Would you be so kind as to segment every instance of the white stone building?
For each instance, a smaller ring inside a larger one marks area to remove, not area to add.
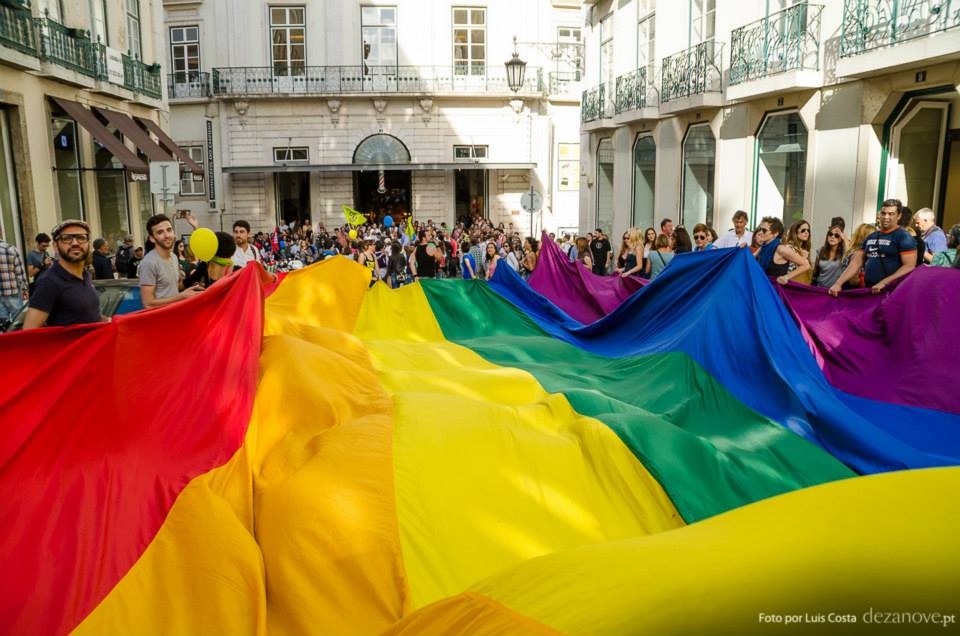
[[[527,230],[532,219],[521,208],[520,195],[532,187],[543,195],[543,212],[533,218],[536,228],[576,227],[579,213],[579,116],[582,10],[577,0],[474,1],[404,0],[365,2],[357,0],[306,0],[282,3],[217,0],[163,0],[171,71],[168,78],[173,138],[207,166],[206,179],[186,179],[176,207],[193,211],[207,224],[228,228],[236,218],[246,219],[257,229],[273,229],[279,222],[310,218],[316,225],[343,223],[342,204],[367,212],[412,212],[415,218],[450,222],[472,209]],[[514,36],[521,59],[527,62],[525,84],[515,93],[508,88],[504,63],[512,57]]]
[[[6,241],[25,250],[32,248],[36,233],[47,232],[63,218],[82,218],[90,224],[93,235],[106,237],[113,244],[130,232],[141,245],[145,219],[154,213],[155,202],[146,179],[150,161],[170,161],[181,152],[163,132],[160,123],[166,120],[161,64],[165,62],[161,5],[151,0],[33,0],[3,0],[0,4],[0,232]]]
[[[581,227],[601,225],[618,234],[630,226],[655,226],[666,216],[689,225],[705,220],[721,231],[731,227],[731,214],[739,208],[750,213],[752,225],[770,214],[788,221],[802,217],[812,221],[814,245],[821,245],[829,219],[842,215],[848,225],[874,220],[879,201],[895,196],[913,208],[932,207],[945,228],[960,220],[960,3],[904,0],[827,0],[820,4],[782,0],[679,0],[585,1],[585,87],[582,120]]]

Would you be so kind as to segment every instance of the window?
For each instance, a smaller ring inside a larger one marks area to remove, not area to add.
[[[305,7],[301,6],[293,7],[270,7],[270,29],[272,64],[275,76],[305,76]]]
[[[485,75],[486,47],[486,36],[485,8],[458,8],[454,7],[453,12],[453,44],[454,74],[459,75]]]
[[[647,68],[647,78],[648,82],[652,82],[655,63],[655,13],[650,12],[641,16],[637,25],[637,68]]]
[[[579,191],[580,164],[580,143],[560,143],[558,147],[558,191]]]
[[[130,234],[130,223],[126,171],[122,163],[105,147],[95,142],[95,175],[99,216],[100,234],[112,245],[119,245],[125,235]],[[122,140],[122,136],[114,131],[115,136]]]
[[[64,17],[64,6],[62,0],[41,0],[38,4],[39,12],[40,16],[48,15],[50,19],[63,25]]]
[[[714,136],[708,124],[697,124],[689,128],[685,137],[682,148],[683,158],[682,187],[682,201],[681,220],[689,227],[701,222],[711,226],[713,222],[715,163],[716,145]]]
[[[597,154],[597,203],[596,226],[602,229],[606,234],[611,235],[614,217],[613,196],[614,172],[614,151],[611,139],[607,138],[600,141]]]
[[[8,110],[0,107],[0,238],[10,244],[21,248],[20,213],[17,191],[13,150],[9,133]]]
[[[57,211],[57,221],[59,222],[66,218],[85,218],[81,180],[81,168],[77,129],[76,123],[71,119],[53,117],[52,122],[52,130],[54,150],[54,163],[55,167],[54,176],[57,187],[59,203]]]
[[[557,71],[561,73],[571,73],[573,81],[580,81],[583,68],[582,51],[582,29],[578,27],[557,27]]]
[[[91,32],[93,41],[109,46],[109,33],[107,27],[106,16],[107,14],[105,4],[106,0],[89,0],[89,8],[91,19]]]
[[[397,13],[396,7],[361,7],[361,18],[362,60],[367,73],[368,67],[385,66],[396,66],[398,62]]]
[[[608,83],[612,87],[615,76],[614,72],[613,27],[613,14],[610,14],[600,22],[600,50],[599,55],[600,67],[599,76],[601,82]]]
[[[689,47],[691,47],[702,42],[713,39],[715,35],[715,20],[716,0],[689,0],[690,16]]]
[[[802,216],[805,183],[807,140],[807,130],[798,114],[794,112],[773,114],[766,117],[757,136],[758,152],[757,172],[755,176],[756,198],[756,209],[760,216],[777,215],[785,221]]]
[[[656,145],[652,135],[637,137],[634,148],[633,205],[632,220],[631,227],[644,228],[654,226],[655,210]]]
[[[891,129],[885,189],[885,198],[898,198],[915,210],[928,206],[939,213],[942,207],[950,208],[950,198],[941,206],[941,177],[948,136],[950,103],[946,101],[925,100],[913,102],[895,122]],[[956,174],[957,168],[952,162],[947,166],[950,172]],[[949,186],[952,176],[947,179]]]
[[[193,196],[205,194],[205,189],[204,174],[194,174],[190,172],[185,172],[186,165],[181,161],[180,163],[181,173],[181,190],[180,194],[183,196]],[[204,154],[202,145],[194,146],[180,146],[199,167],[204,170]]]
[[[309,147],[279,147],[273,149],[274,155],[274,161],[278,163],[291,163],[289,162],[305,163],[309,162]]]
[[[170,27],[171,59],[175,84],[182,84],[198,81],[201,67],[200,58],[199,27],[195,26]]]
[[[143,60],[141,38],[140,13],[139,0],[126,0],[127,16],[128,51],[138,59]]]
[[[484,145],[454,145],[454,160],[486,159],[488,156],[488,146]]]

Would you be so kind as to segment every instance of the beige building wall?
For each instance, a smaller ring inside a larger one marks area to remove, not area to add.
[[[764,215],[781,215],[763,203],[771,198],[756,163],[757,137],[765,118],[779,113],[797,112],[807,130],[806,170],[803,179],[802,217],[812,222],[814,241],[820,243],[832,217],[844,217],[848,227],[874,219],[878,198],[895,192],[887,173],[891,170],[893,140],[883,140],[906,104],[927,100],[951,105],[947,131],[960,130],[960,27],[955,18],[930,17],[929,24],[948,24],[893,46],[878,45],[856,54],[840,55],[845,19],[843,0],[822,2],[814,66],[805,69],[762,74],[741,83],[730,82],[732,31],[750,24],[776,12],[775,2],[717,0],[715,18],[716,82],[689,97],[662,102],[664,60],[698,44],[691,36],[690,2],[600,0],[584,3],[586,73],[585,86],[588,90],[606,81],[599,68],[601,20],[614,21],[614,68],[619,77],[636,69],[638,41],[637,19],[646,9],[655,10],[656,28],[654,75],[647,93],[648,108],[618,113],[612,111],[581,122],[581,230],[592,229],[597,221],[596,156],[599,140],[612,138],[615,152],[613,233],[618,235],[631,224],[633,198],[633,144],[638,133],[651,133],[656,142],[655,219],[681,219],[683,179],[683,137],[692,124],[708,122],[716,140],[713,198],[715,227],[722,232],[731,226],[731,214],[740,208],[750,213],[754,224]],[[954,151],[948,141],[937,169],[947,192],[959,191],[950,160]],[[948,195],[940,200],[945,227],[954,222]],[[883,18],[870,13],[876,30]],[[806,8],[812,16],[821,4]],[[848,37],[857,30],[848,25]],[[907,196],[895,193],[909,205]]]
[[[416,217],[453,222],[455,203],[455,175],[461,163],[468,170],[473,162],[454,159],[454,145],[487,146],[483,163],[534,166],[523,170],[489,168],[486,177],[487,213],[529,229],[529,216],[520,208],[520,196],[532,186],[543,196],[544,209],[534,217],[535,229],[577,226],[579,214],[579,190],[559,188],[559,143],[579,143],[579,82],[574,82],[564,91],[524,91],[519,97],[499,86],[487,90],[481,85],[431,88],[399,94],[375,90],[361,94],[328,89],[295,95],[278,90],[259,95],[206,94],[189,98],[175,94],[171,101],[171,129],[175,141],[190,143],[209,118],[215,131],[212,151],[215,168],[210,176],[220,184],[213,207],[203,197],[179,197],[177,207],[194,211],[204,223],[217,226],[221,209],[225,226],[242,213],[258,215],[247,219],[257,228],[272,229],[277,222],[273,169],[273,148],[292,146],[309,148],[310,220],[326,224],[343,222],[341,205],[354,203],[353,171],[349,171],[357,145],[370,135],[382,133],[398,137],[409,150],[413,164],[444,164],[442,169],[413,170],[411,199]],[[264,4],[232,4],[223,0],[213,0],[199,4],[168,2],[164,5],[167,27],[199,26],[202,72],[228,74],[246,66],[270,77],[269,16]],[[539,68],[546,86],[550,74],[565,66],[554,57],[559,27],[582,29],[582,15],[578,1],[539,0],[518,4],[509,0],[492,0],[483,4],[486,11],[485,59],[490,76],[503,75],[503,63],[511,57],[515,34],[521,56],[528,64],[528,78],[535,79]],[[398,65],[429,76],[431,69],[449,69],[453,63],[451,3],[398,0],[389,4],[397,9]],[[305,0],[294,4],[305,8],[306,65],[315,78],[322,68],[357,66],[360,62],[360,4],[342,1]],[[263,167],[261,198],[254,204],[248,176],[237,179],[240,171],[248,172]]]
[[[55,57],[42,54],[41,37],[46,33],[41,18],[43,6],[34,5],[31,16],[36,24],[35,38],[28,52],[0,42],[0,107],[7,116],[13,153],[19,220],[16,236],[7,238],[27,250],[32,249],[34,236],[40,232],[49,233],[61,218],[82,217],[89,223],[94,238],[103,234],[96,173],[92,171],[96,144],[90,133],[78,125],[77,134],[82,168],[83,210],[61,204],[54,168],[55,164],[51,118],[54,107],[48,98],[57,97],[81,103],[86,107],[97,106],[152,120],[166,128],[165,105],[162,95],[150,96],[126,80],[117,83],[76,70]],[[155,0],[140,0],[140,21],[144,63],[149,65],[162,59],[155,50],[159,37],[155,32],[163,26],[154,19],[156,11]],[[106,0],[109,47],[125,52],[129,42],[124,0]],[[129,180],[129,174],[125,174],[128,223],[138,245],[143,242],[143,220],[147,210],[141,207],[143,183]],[[54,16],[61,25],[92,33],[95,29],[87,0],[64,0],[62,16]],[[126,146],[136,153],[136,147],[128,140]]]

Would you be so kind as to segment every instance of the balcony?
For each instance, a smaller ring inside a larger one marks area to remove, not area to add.
[[[723,44],[712,40],[707,40],[691,48],[664,58],[662,62],[661,93],[661,112],[676,112],[701,107],[721,106],[722,73],[721,66]]]
[[[841,28],[840,55],[846,57],[919,38],[960,26],[960,1],[954,0],[846,0],[844,4],[844,14]]]
[[[579,88],[583,75],[579,72],[571,71],[569,72],[552,72],[548,73],[548,91],[550,95],[575,100],[579,100]]]
[[[581,119],[582,123],[587,123],[602,119],[608,119],[613,117],[615,112],[613,100],[614,96],[609,83],[603,83],[591,89],[583,91],[581,101]]]
[[[818,70],[820,58],[820,19],[823,6],[801,3],[734,30],[731,35],[729,84],[733,85],[793,70]]]
[[[168,96],[170,100],[181,99],[205,99],[210,97],[210,74],[207,72],[179,72],[167,75]]]
[[[277,73],[273,67],[245,67],[215,68],[212,72],[212,94],[216,96],[259,96],[301,94],[339,95],[356,94],[426,94],[451,93],[513,95],[507,84],[505,70],[501,67],[495,71],[481,64],[470,67],[392,66],[388,67],[340,66],[304,67],[286,69],[289,73]],[[545,87],[540,69],[527,67],[525,83],[518,94],[541,94]]]
[[[653,83],[650,77],[650,69],[646,67],[641,67],[630,73],[617,77],[615,84],[614,106],[616,123],[626,123],[640,119],[655,119],[660,115]]]
[[[960,4],[960,0],[845,0],[839,42],[840,60],[836,71],[839,76],[868,76],[877,72],[905,68],[913,64],[960,58]]]
[[[39,54],[39,46],[32,16],[28,9],[22,9],[0,4],[0,44],[36,58]]]
[[[158,64],[147,65],[135,57],[123,54],[124,87],[136,93],[156,99],[161,99],[162,95],[160,68]]]
[[[51,62],[91,78],[96,78],[97,66],[94,53],[94,48],[86,31],[67,27],[48,17],[35,19],[35,26],[39,39],[41,60],[45,62]]]
[[[822,5],[800,3],[732,31],[727,98],[734,100],[774,93],[797,88],[813,88],[822,84],[820,73],[820,33]]]

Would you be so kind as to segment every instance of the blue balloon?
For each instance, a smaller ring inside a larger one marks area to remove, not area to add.
[[[391,215],[386,215],[383,220],[383,223],[384,227],[388,229],[394,225],[394,221]]]

